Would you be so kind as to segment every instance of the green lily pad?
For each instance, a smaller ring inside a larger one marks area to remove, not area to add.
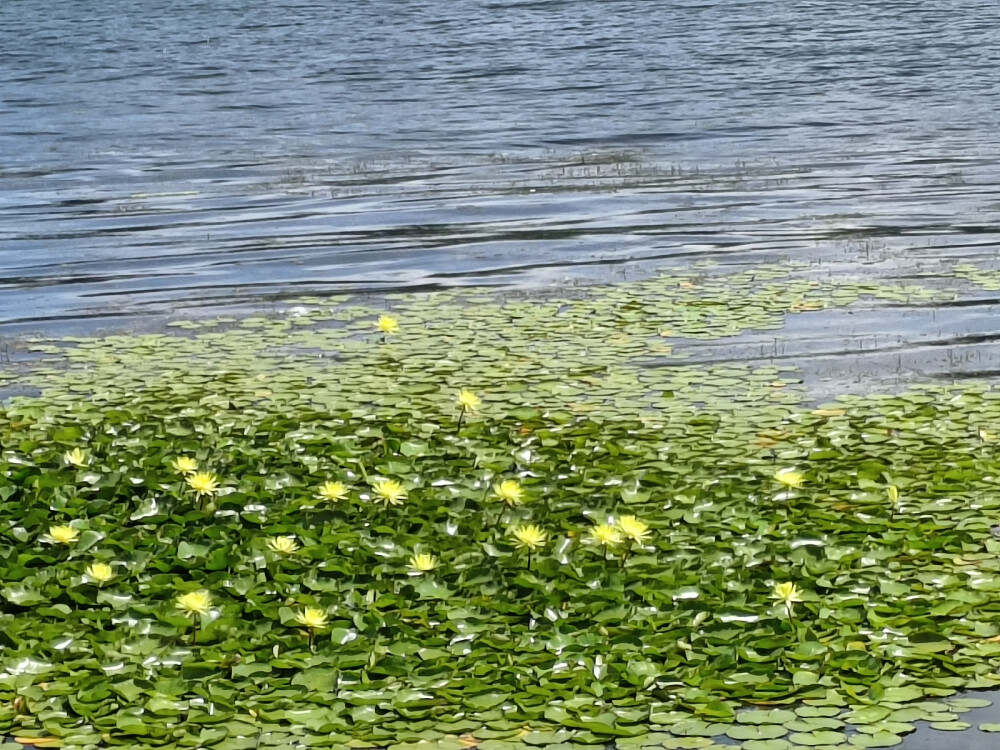
[[[786,740],[782,739],[770,739],[768,740],[751,740],[744,742],[742,746],[743,750],[791,750],[794,746]]]
[[[678,737],[663,740],[660,745],[668,750],[697,750],[710,747],[715,744],[711,739],[703,737]]]
[[[773,724],[762,724],[756,725],[751,724],[747,725],[734,725],[727,730],[726,735],[732,739],[739,740],[762,740],[779,738],[787,734],[787,729],[779,725]]]
[[[882,706],[868,706],[856,709],[845,714],[843,718],[846,723],[860,725],[869,724],[873,724],[884,720],[892,714],[892,709]]]
[[[930,728],[941,731],[962,731],[969,728],[972,725],[966,722],[954,721],[949,722],[935,722],[930,724]]]
[[[749,710],[741,711],[736,714],[736,721],[742,724],[783,724],[796,718],[794,712],[782,709],[774,709],[770,710]]]
[[[867,748],[891,747],[902,743],[902,737],[891,732],[884,731],[880,731],[872,734],[857,734],[850,737],[848,741],[852,746]]]
[[[838,744],[844,741],[845,737],[843,733],[834,731],[823,730],[811,731],[813,732],[794,733],[789,736],[789,740],[795,745],[812,746],[831,745]]]
[[[972,709],[989,707],[993,705],[992,701],[984,699],[970,698],[957,698],[955,699],[950,699],[946,702],[949,707],[956,708]]]

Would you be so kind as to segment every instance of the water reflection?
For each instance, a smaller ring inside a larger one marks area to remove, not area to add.
[[[708,258],[736,264],[777,257],[810,257],[869,276],[919,272],[946,258],[992,256],[996,242],[997,208],[994,48],[991,35],[1000,17],[996,4],[970,2],[959,15],[931,0],[857,3],[780,0],[763,7],[729,0],[671,3],[624,0],[354,3],[344,7],[237,0],[190,4],[67,1],[54,8],[38,0],[14,0],[0,8],[0,331],[67,330],[87,321],[118,325],[190,308],[254,308],[293,294],[478,283],[524,286],[617,278],[661,262]]]

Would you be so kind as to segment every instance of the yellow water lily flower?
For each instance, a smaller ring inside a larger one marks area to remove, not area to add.
[[[372,484],[372,489],[378,497],[388,505],[401,505],[406,499],[408,495],[407,491],[398,481],[389,479],[377,479]]]
[[[186,477],[187,484],[199,495],[213,495],[218,492],[220,484],[217,478],[214,474],[206,472],[197,472]]]
[[[292,555],[300,548],[294,536],[277,536],[268,540],[267,544],[270,549],[275,552],[282,555]]]
[[[511,529],[511,533],[515,538],[515,547],[522,549],[527,549],[532,551],[543,546],[547,538],[547,532],[538,526],[533,524],[528,524]]]
[[[385,334],[393,334],[398,332],[399,328],[398,320],[394,317],[389,315],[380,315],[376,324],[378,330]]]
[[[887,488],[887,495],[890,503],[893,507],[897,507],[899,504],[899,489],[894,485],[889,485]]]
[[[320,630],[326,627],[328,623],[328,618],[323,609],[312,607],[306,607],[295,615],[295,621],[300,625],[312,631]]]
[[[788,487],[793,489],[801,487],[805,480],[805,474],[790,468],[786,468],[778,471],[772,477],[780,483]]]
[[[79,447],[65,453],[64,452],[63,459],[67,464],[79,468],[83,468],[87,466],[89,462],[88,454]]]
[[[318,491],[318,496],[323,499],[334,502],[344,499],[348,493],[348,488],[344,483],[337,481],[327,481],[322,484]]]
[[[621,531],[611,523],[595,524],[589,531],[589,539],[593,542],[606,546],[613,546],[621,543],[624,538]]]
[[[107,582],[114,578],[114,572],[111,566],[105,563],[100,562],[96,562],[87,567],[85,572],[86,576],[95,583],[102,584]]]
[[[803,601],[801,597],[803,592],[793,582],[783,582],[774,586],[771,597],[775,599],[789,607],[794,603]]]
[[[482,403],[481,399],[475,394],[469,390],[463,389],[458,393],[457,401],[463,411],[472,412],[476,412],[481,407]]]
[[[508,479],[493,485],[493,490],[495,495],[509,506],[513,507],[522,504],[524,497],[524,490],[516,480]]]
[[[846,409],[830,409],[820,408],[812,411],[812,414],[819,416],[826,417],[830,417],[841,416],[846,413]]]
[[[198,468],[198,462],[194,458],[186,456],[179,456],[171,461],[171,466],[179,473],[187,475],[197,472]]]
[[[187,616],[192,617],[195,615],[205,615],[209,614],[212,603],[212,598],[210,593],[205,590],[198,590],[177,596],[175,603],[176,608],[180,610]]]
[[[68,525],[55,525],[50,527],[47,534],[42,537],[43,541],[52,544],[60,544],[69,545],[77,542],[80,534],[78,530]]]
[[[618,527],[625,538],[641,544],[647,541],[652,535],[647,524],[633,515],[626,515],[618,518]]]
[[[422,573],[433,571],[437,567],[438,562],[436,557],[428,553],[420,553],[410,557],[409,562],[409,567],[413,572]]]

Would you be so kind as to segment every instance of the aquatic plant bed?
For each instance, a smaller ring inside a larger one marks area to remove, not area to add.
[[[559,300],[502,300],[474,292],[392,299],[389,312],[346,300],[307,300],[289,317],[184,323],[178,333],[37,343],[53,360],[9,379],[33,383],[41,395],[8,401],[0,418],[0,598],[0,728],[20,741],[68,747],[377,747],[406,744],[443,748],[601,745],[784,750],[793,747],[891,747],[923,720],[942,730],[965,730],[964,713],[987,702],[954,694],[1000,683],[1000,545],[990,528],[1000,522],[1000,393],[984,387],[932,388],[813,406],[776,368],[700,367],[672,362],[685,338],[726,337],[757,327],[780,327],[784,315],[854,302],[862,294],[902,300],[930,292],[796,281],[791,270],[768,268],[743,276],[666,276]]]

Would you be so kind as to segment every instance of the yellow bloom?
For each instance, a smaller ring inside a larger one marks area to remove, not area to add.
[[[83,468],[87,466],[89,461],[88,455],[85,451],[78,447],[73,449],[72,451],[66,452],[63,456],[64,461],[68,464],[78,468]]]
[[[193,458],[186,456],[180,456],[171,461],[171,466],[178,472],[185,475],[197,472],[198,466],[198,462]]]
[[[815,415],[825,417],[829,417],[842,416],[847,412],[843,409],[816,409],[811,412]]]
[[[410,557],[409,564],[412,571],[421,573],[433,571],[437,566],[438,562],[436,557],[427,553],[421,553]]]
[[[328,617],[322,609],[313,607],[307,607],[295,615],[295,621],[307,629],[315,631],[326,627],[328,622]]]
[[[205,590],[199,590],[180,595],[176,598],[175,603],[176,608],[182,610],[186,616],[202,615],[206,615],[210,612],[212,601],[211,594]]]
[[[389,315],[380,315],[376,324],[378,330],[385,334],[393,334],[398,332],[399,328],[398,320],[394,317]]]
[[[618,526],[624,536],[630,540],[641,544],[648,540],[652,535],[647,524],[637,518],[633,515],[626,515],[618,519]]]
[[[547,538],[547,533],[537,525],[529,524],[512,529],[511,533],[516,539],[515,546],[522,549],[525,548],[532,551],[543,546]]]
[[[383,479],[377,479],[372,484],[372,488],[376,495],[388,505],[401,505],[407,498],[407,491],[397,480]]]
[[[458,393],[457,401],[463,410],[469,412],[476,412],[481,407],[482,403],[481,399],[471,391],[463,389]]]
[[[198,472],[186,477],[187,484],[199,495],[213,495],[219,491],[219,483],[217,478],[214,474],[206,472]]]
[[[793,582],[784,582],[774,586],[772,593],[772,597],[790,607],[792,603],[803,601],[801,597],[803,592]]]
[[[617,528],[613,524],[599,524],[595,525],[589,530],[590,540],[596,543],[607,546],[616,545],[623,541],[622,532]]]
[[[286,555],[292,555],[300,548],[294,536],[277,536],[268,540],[268,547],[273,551],[279,554]]]
[[[114,572],[109,564],[97,562],[90,565],[85,572],[87,577],[96,583],[101,584],[108,582],[114,577]]]
[[[890,484],[887,488],[887,495],[890,503],[893,507],[897,507],[899,504],[899,492],[898,487]]]
[[[785,485],[790,488],[797,488],[801,487],[805,480],[805,476],[803,473],[790,468],[786,468],[778,471],[772,477],[780,483]]]
[[[493,489],[496,496],[508,505],[512,507],[522,503],[524,496],[524,490],[516,480],[509,479],[493,485]]]
[[[71,526],[65,525],[50,526],[47,534],[42,537],[43,541],[52,544],[62,544],[69,545],[78,541],[79,535],[79,531]]]
[[[347,486],[341,482],[337,481],[327,481],[320,486],[318,493],[320,498],[333,502],[341,500],[347,496],[348,492]]]

